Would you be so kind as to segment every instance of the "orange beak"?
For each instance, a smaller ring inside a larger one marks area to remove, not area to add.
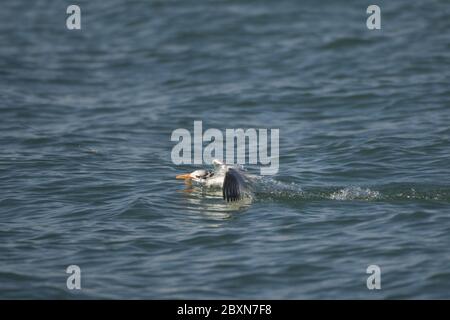
[[[177,174],[176,179],[180,179],[189,180],[193,178],[191,176],[189,172],[188,174],[184,174],[178,175]]]

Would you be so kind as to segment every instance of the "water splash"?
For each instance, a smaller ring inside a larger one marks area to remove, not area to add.
[[[321,200],[352,201],[389,201],[393,200],[404,201],[411,201],[415,200],[428,201],[439,201],[450,202],[450,186],[445,186],[418,184],[414,183],[408,184],[393,184],[370,186],[341,186],[319,187],[303,187],[295,183],[286,183],[263,177],[258,179],[258,186],[254,197],[262,201],[267,200],[277,201],[292,200],[306,201]]]
[[[341,200],[339,201],[348,200],[373,200],[380,199],[381,195],[379,191],[375,191],[368,188],[354,187],[348,187],[344,188],[339,190],[340,191],[334,192],[328,197],[332,200]]]

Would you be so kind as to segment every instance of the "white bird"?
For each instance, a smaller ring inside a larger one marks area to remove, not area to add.
[[[223,199],[227,201],[227,202],[240,200],[247,193],[249,189],[250,175],[246,174],[237,167],[227,165],[216,159],[212,161],[214,167],[214,171],[204,170],[205,169],[198,170],[185,174],[177,175],[175,179],[183,179],[188,183],[195,182],[205,187],[216,188],[222,188]]]

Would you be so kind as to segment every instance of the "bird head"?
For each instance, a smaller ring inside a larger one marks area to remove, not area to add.
[[[190,180],[196,181],[200,181],[205,179],[211,176],[211,172],[202,169],[200,170],[196,170],[190,173],[178,175],[177,174],[176,179],[182,179],[188,181],[192,181]]]

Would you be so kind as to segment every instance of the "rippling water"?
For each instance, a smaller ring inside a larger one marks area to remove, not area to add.
[[[0,298],[450,298],[450,109],[450,1],[376,1],[382,11],[382,31],[368,31],[365,24],[368,1],[184,1],[78,1],[82,12],[82,31],[70,31],[65,28],[67,1],[8,1],[0,11]],[[189,193],[173,176],[194,168],[171,163],[171,132],[178,127],[192,130],[193,120],[202,120],[204,128],[280,128],[280,172],[260,182],[263,186],[250,203],[227,205],[218,195],[195,190]],[[82,269],[82,291],[67,290],[65,268],[74,263]],[[381,290],[366,289],[366,267],[372,264],[381,266]]]

